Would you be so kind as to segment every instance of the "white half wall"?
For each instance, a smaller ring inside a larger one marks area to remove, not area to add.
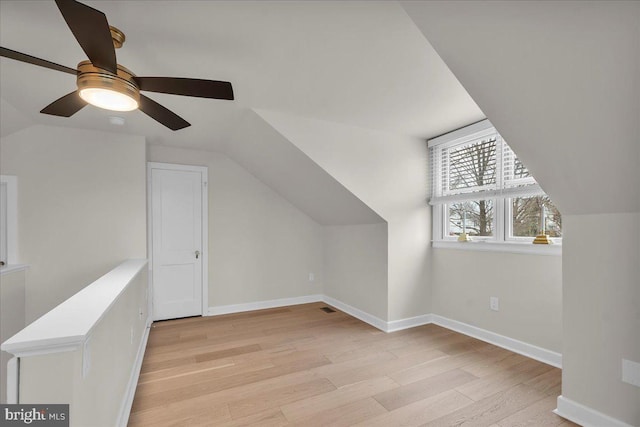
[[[324,227],[325,234],[324,245],[324,295],[356,308],[368,314],[383,320],[387,320],[387,298],[388,294],[387,285],[388,264],[387,259],[387,224],[331,226]]]
[[[14,133],[0,140],[0,173],[18,176],[18,232],[19,262],[30,265],[26,286],[26,321],[29,323],[83,288],[127,258],[146,258],[146,180],[145,141],[143,137],[38,125]]]
[[[137,264],[130,277],[131,267],[126,267],[88,286],[88,293],[77,295],[56,313],[49,313],[48,323],[45,327],[37,326],[17,340],[25,349],[32,345],[32,353],[20,355],[20,380],[19,404],[57,403],[70,405],[70,427],[97,426],[126,426],[146,346],[151,318],[146,314],[148,286],[146,260],[131,260],[130,266]],[[79,302],[95,309],[88,317],[96,319],[87,322],[87,313],[79,313],[77,306],[73,312],[64,312]],[[67,347],[63,350],[47,347],[47,343],[66,343]],[[78,316],[76,328],[66,325],[74,315]],[[51,334],[46,326],[51,326],[51,321],[56,325],[56,332]],[[70,329],[78,335],[64,335]],[[127,277],[125,282],[119,282],[123,277]],[[33,342],[29,342],[29,337],[35,337]],[[103,300],[96,301],[99,296]]]
[[[209,216],[209,308],[302,296],[322,293],[323,279],[323,227],[316,222],[227,156],[221,153],[156,146],[148,146],[149,161],[204,166],[208,166]],[[314,281],[309,281],[309,273],[314,273]]]
[[[26,271],[23,269],[17,271],[0,273],[0,344],[24,328],[25,324],[25,277]],[[13,356],[6,352],[0,350],[0,403],[7,403],[7,363]]]

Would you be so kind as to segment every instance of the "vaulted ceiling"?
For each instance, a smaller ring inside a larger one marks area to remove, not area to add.
[[[237,99],[233,102],[155,94],[148,95],[191,122],[192,127],[176,132],[166,129],[140,112],[117,113],[86,107],[70,119],[41,115],[39,111],[54,100],[75,89],[75,79],[70,75],[5,59],[0,60],[0,94],[2,98],[2,130],[5,135],[28,122],[144,135],[150,143],[207,149],[221,149],[250,109],[257,108],[426,138],[482,118],[482,113],[397,2],[274,2],[168,1],[86,1],[88,5],[103,11],[111,23],[127,35],[126,43],[117,53],[119,62],[139,75],[191,77],[232,81]],[[71,67],[86,58],[63,19],[53,1],[0,1],[0,45]],[[126,123],[122,128],[109,124],[109,116],[124,116]]]

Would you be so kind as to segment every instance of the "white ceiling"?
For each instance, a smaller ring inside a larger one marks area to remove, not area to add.
[[[45,105],[75,89],[75,79],[70,75],[3,58],[0,62],[0,93],[4,112],[13,108],[11,116],[23,115],[27,122],[145,135],[150,143],[206,149],[221,149],[249,109],[259,108],[426,138],[483,118],[483,114],[397,2],[273,2],[163,1],[130,1],[86,1],[88,5],[103,11],[111,24],[125,32],[127,40],[123,48],[117,51],[118,61],[140,76],[164,76],[191,77],[232,81],[236,101],[211,100],[159,94],[147,94],[189,121],[193,126],[173,133],[138,111],[118,114],[126,118],[126,125],[120,129],[108,123],[108,117],[116,114],[87,106],[70,119],[47,116],[38,113]],[[0,45],[74,68],[85,57],[53,1],[4,1],[0,2]],[[2,113],[2,128],[11,119]]]

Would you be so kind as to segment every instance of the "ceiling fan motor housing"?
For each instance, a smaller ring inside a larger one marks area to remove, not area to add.
[[[118,92],[126,95],[132,98],[138,103],[140,102],[140,96],[139,89],[134,80],[135,76],[131,71],[119,64],[117,66],[117,74],[110,73],[109,71],[96,67],[89,61],[83,61],[78,64],[77,86],[79,91],[84,89],[95,88],[106,89]]]
[[[117,28],[112,26],[109,26],[110,31],[113,43],[115,48],[118,49],[122,47],[126,39],[125,34]]]

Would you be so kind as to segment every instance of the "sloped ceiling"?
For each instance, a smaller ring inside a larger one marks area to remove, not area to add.
[[[530,2],[430,1],[426,2],[402,2],[408,13],[481,108],[532,172],[538,181],[565,214],[590,214],[640,211],[640,33],[640,2],[597,2]]]
[[[177,132],[170,131],[138,111],[126,113],[109,112],[88,106],[69,119],[38,114],[44,106],[75,89],[75,79],[70,75],[6,59],[0,59],[0,96],[15,114],[6,117],[2,108],[2,129],[18,115],[26,118],[21,127],[33,123],[146,136],[147,143],[224,152],[320,223],[378,222],[382,219],[353,195],[348,202],[345,189],[304,155],[272,127],[252,111],[259,109],[421,138],[427,138],[484,118],[483,114],[397,2],[327,1],[103,1],[84,2],[106,13],[110,23],[125,32],[127,41],[117,52],[118,62],[142,76],[172,76],[227,80],[233,83],[236,100],[231,102],[151,93],[146,94],[186,119],[193,126]],[[4,0],[0,2],[0,45],[71,67],[86,58],[52,0]],[[126,124],[120,128],[109,124],[109,116],[125,117]]]
[[[205,78],[232,81],[237,101],[210,100],[159,94],[148,95],[191,122],[193,126],[178,132],[170,132],[140,112],[121,113],[127,122],[124,128],[111,127],[106,119],[115,113],[87,107],[69,119],[44,116],[38,112],[52,101],[76,88],[73,76],[5,59],[1,60],[0,95],[23,113],[39,123],[115,131],[145,135],[151,143],[210,149],[219,147],[242,119],[242,113],[250,108],[261,108],[416,136],[427,137],[484,117],[481,112],[398,4],[394,2],[251,1],[156,1],[86,1],[88,5],[103,11],[111,24],[125,32],[128,41],[117,52],[119,62],[142,76],[156,75]],[[52,0],[3,0],[0,4],[0,41],[2,46],[73,67],[85,57]]]
[[[373,209],[358,198],[267,122],[255,112],[251,111],[245,114],[241,123],[236,130],[227,149],[229,155],[245,168],[303,212],[320,224],[327,225],[370,224],[386,222]]]
[[[392,220],[399,213],[403,216],[426,207],[426,199],[428,178],[427,167],[427,148],[424,140],[378,131],[289,115],[265,110],[256,110],[257,114],[342,184],[388,221]]]

